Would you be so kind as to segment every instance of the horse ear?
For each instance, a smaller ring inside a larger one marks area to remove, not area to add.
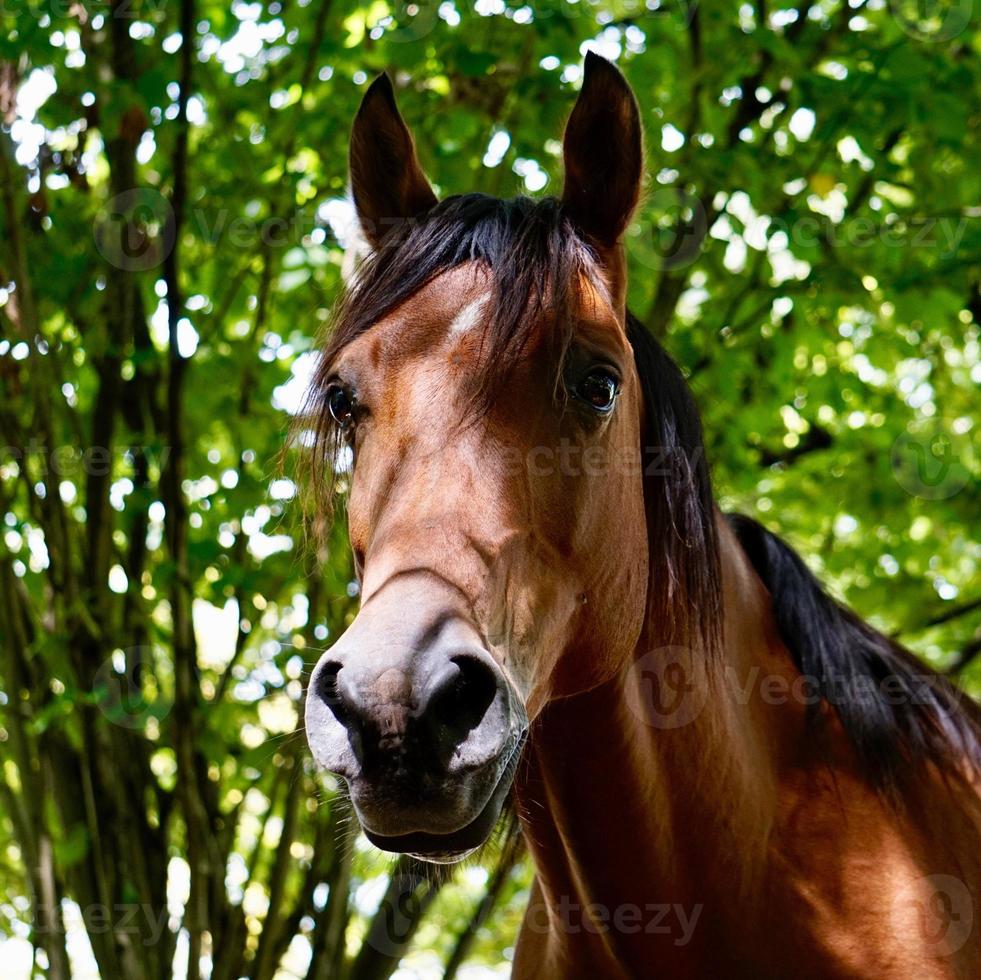
[[[583,86],[564,133],[565,184],[563,194],[563,204],[573,221],[584,235],[602,246],[613,246],[621,236],[639,199],[643,164],[642,132],[637,102],[625,78],[612,63],[589,51],[585,58]]]
[[[391,81],[384,73],[374,81],[365,94],[353,125],[349,156],[351,186],[355,207],[365,235],[374,247],[378,247],[389,233],[409,219],[428,211],[437,203],[437,199],[418,161],[412,136],[398,110]]]

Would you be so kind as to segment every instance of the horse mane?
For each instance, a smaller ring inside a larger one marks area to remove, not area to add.
[[[475,411],[485,411],[508,378],[536,330],[546,321],[561,355],[574,332],[574,317],[561,315],[581,274],[596,271],[596,258],[556,198],[503,200],[478,193],[449,197],[390,236],[362,266],[335,310],[299,425],[313,433],[313,447],[308,457],[320,507],[333,499],[332,485],[344,436],[333,423],[324,399],[336,360],[344,348],[440,274],[467,261],[479,260],[493,270],[493,309],[482,341],[493,354],[471,381]],[[966,708],[959,690],[828,596],[801,560],[787,545],[748,518],[737,515],[729,518],[741,544],[771,594],[778,628],[800,672],[815,681],[824,702],[833,705],[869,783],[885,793],[902,789],[909,769],[932,763],[943,773],[963,773],[964,763],[981,770],[981,719],[974,703]],[[682,372],[641,322],[628,313],[627,328],[644,399],[642,464],[651,571],[648,592],[652,642],[698,646],[710,656],[721,648],[723,613],[717,518],[698,410]],[[900,690],[899,704],[891,704],[881,685],[888,678]],[[534,317],[546,298],[556,316]],[[819,725],[821,712],[811,711],[809,725]],[[556,358],[556,391],[562,357]]]
[[[859,766],[868,784],[896,801],[911,791],[924,765],[935,767],[942,778],[971,782],[981,770],[981,711],[974,701],[945,677],[919,661],[913,653],[875,629],[827,593],[793,549],[753,519],[733,513],[727,518],[741,545],[771,595],[777,628],[799,671],[814,684],[821,701],[809,703],[809,726],[817,729],[824,720],[818,705],[832,706],[856,754]]]
[[[651,574],[648,592],[649,620],[654,627],[651,642],[687,645],[698,643],[710,655],[721,648],[723,616],[720,557],[716,526],[716,514],[699,413],[690,389],[679,367],[642,323],[628,311],[627,334],[633,350],[644,406],[642,462]]]

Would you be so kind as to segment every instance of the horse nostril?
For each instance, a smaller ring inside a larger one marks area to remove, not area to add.
[[[335,661],[329,661],[322,666],[317,681],[316,694],[331,711],[342,725],[348,728],[351,718],[350,711],[343,699],[338,682],[338,676],[342,665]]]
[[[479,725],[493,702],[497,692],[497,683],[494,673],[486,664],[471,656],[460,655],[449,658],[458,669],[454,674],[445,680],[432,695],[427,713],[432,721],[450,730],[461,741],[468,733]]]
[[[494,664],[470,652],[450,656],[434,651],[401,669],[393,666],[371,670],[346,658],[324,660],[316,669],[309,688],[306,717],[315,740],[319,739],[321,758],[331,760],[334,770],[380,779],[437,771],[445,774],[478,767],[494,757],[506,732],[502,680]]]

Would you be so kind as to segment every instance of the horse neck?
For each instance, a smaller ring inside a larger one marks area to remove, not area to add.
[[[565,901],[584,909],[592,903],[609,909],[627,903],[643,905],[651,900],[693,904],[721,890],[729,907],[741,895],[749,898],[761,886],[767,830],[774,822],[779,764],[775,747],[794,745],[793,726],[803,722],[791,705],[777,711],[758,695],[764,679],[780,676],[788,685],[795,679],[789,657],[777,636],[766,592],[722,518],[719,523],[724,601],[724,637],[722,653],[674,648],[651,648],[646,640],[618,678],[582,695],[549,704],[538,719],[516,785],[516,802],[535,863],[545,905],[552,908]],[[676,708],[664,710],[673,697]]]

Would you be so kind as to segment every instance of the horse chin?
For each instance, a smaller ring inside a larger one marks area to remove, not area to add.
[[[481,810],[471,821],[459,829],[448,833],[432,833],[424,831],[415,831],[401,835],[384,835],[375,833],[361,821],[367,839],[376,847],[385,851],[405,854],[426,862],[436,864],[452,864],[460,862],[475,852],[490,836],[498,821],[511,784],[510,774],[505,772]]]

